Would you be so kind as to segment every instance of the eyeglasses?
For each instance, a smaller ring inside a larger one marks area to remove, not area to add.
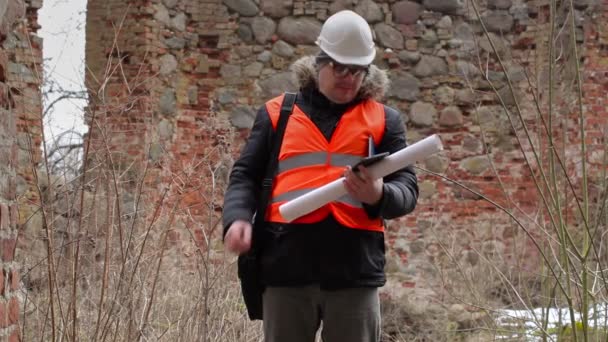
[[[330,61],[329,63],[331,66],[335,77],[346,77],[350,73],[353,77],[357,77],[365,74],[368,70],[368,66],[362,66],[348,65],[340,64],[334,61]]]

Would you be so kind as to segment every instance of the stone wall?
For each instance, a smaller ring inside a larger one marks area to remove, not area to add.
[[[39,205],[38,196],[34,186],[34,169],[40,158],[41,128],[41,96],[40,91],[41,79],[42,43],[40,38],[36,36],[37,27],[37,11],[41,6],[41,1],[33,0],[13,0],[0,2],[0,167],[0,340],[14,342],[21,340],[18,325],[20,310],[20,302],[18,294],[21,289],[21,261],[18,256],[18,241],[22,241],[22,233],[27,221]],[[41,232],[40,224],[36,229]]]
[[[389,71],[392,83],[386,102],[400,110],[407,125],[409,143],[438,132],[446,149],[419,166],[455,180],[477,192],[471,192],[440,177],[420,172],[421,199],[415,213],[390,223],[387,238],[390,246],[388,270],[393,284],[404,287],[441,287],[442,267],[453,268],[456,261],[465,269],[481,269],[482,260],[495,259],[508,271],[513,268],[531,271],[539,265],[535,250],[523,231],[494,204],[502,206],[533,228],[528,218],[540,214],[538,193],[531,176],[538,173],[538,165],[529,170],[525,158],[531,156],[530,144],[520,133],[524,125],[537,133],[540,128],[533,95],[540,99],[540,108],[546,111],[548,8],[547,1],[497,0],[474,2],[489,34],[485,35],[472,2],[451,0],[398,1],[346,0],[333,1],[213,0],[192,2],[179,0],[123,1],[89,0],[87,24],[87,63],[93,72],[86,78],[93,97],[90,116],[93,141],[105,140],[92,154],[110,150],[120,168],[143,174],[151,199],[169,184],[185,210],[197,215],[210,208],[219,211],[220,201],[204,195],[210,184],[208,172],[196,166],[205,161],[219,173],[227,172],[231,157],[237,156],[258,107],[268,98],[296,87],[287,68],[298,57],[318,52],[314,44],[324,19],[341,9],[352,9],[364,16],[375,32],[378,49],[376,64]],[[597,95],[588,111],[590,172],[598,175],[606,107],[601,92],[605,87],[606,49],[602,18],[606,15],[606,2],[585,1],[576,3],[577,40],[584,63],[585,95]],[[559,147],[571,155],[580,141],[576,126],[576,108],[572,106],[573,88],[563,87],[558,97],[561,124],[568,123],[567,139]],[[566,72],[558,82],[572,85],[572,55],[559,61]],[[531,140],[546,154],[547,142],[542,136]],[[183,180],[184,171],[203,176],[190,183]],[[577,176],[579,162],[569,160],[567,169]],[[479,193],[493,200],[496,204],[483,200]]]

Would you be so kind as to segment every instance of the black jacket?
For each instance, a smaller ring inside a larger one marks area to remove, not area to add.
[[[290,224],[268,223],[260,233],[262,277],[265,284],[271,286],[296,286],[318,283],[325,290],[365,286],[383,286],[386,280],[384,272],[385,260],[384,233],[347,228],[338,223],[333,217],[329,216],[317,224]],[[262,106],[258,112],[247,142],[239,158],[234,164],[225,196],[223,212],[224,235],[232,222],[239,219],[251,221],[260,197],[261,185],[271,148],[273,130],[266,107]],[[415,207],[418,195],[417,179],[412,167],[407,167],[384,178],[383,197],[377,206],[364,205],[369,217],[395,218],[411,212]],[[354,102],[344,105],[334,104],[316,90],[314,78],[303,83],[295,104],[307,114],[329,141],[337,123],[344,112],[367,96],[359,96]],[[377,153],[388,151],[392,153],[406,147],[404,126],[399,113],[395,109],[385,106],[386,126],[384,136],[377,149]],[[381,70],[372,66],[359,94],[373,94],[369,87],[379,86],[375,79],[386,77]],[[314,73],[311,59],[303,59],[295,63],[306,63],[302,66],[311,78]],[[296,74],[306,81],[306,76],[296,70]]]

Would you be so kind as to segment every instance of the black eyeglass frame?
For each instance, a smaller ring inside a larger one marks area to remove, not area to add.
[[[349,65],[341,64],[333,60],[328,63],[331,67],[335,77],[346,77],[350,73],[354,77],[356,77],[367,74],[369,70],[369,66]]]

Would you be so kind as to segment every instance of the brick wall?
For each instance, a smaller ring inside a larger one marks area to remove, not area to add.
[[[601,151],[606,139],[606,127],[608,124],[608,100],[605,95],[608,89],[608,1],[604,0],[598,2],[598,11],[586,27],[585,34],[585,49],[583,66],[583,93],[586,99],[585,106],[588,109],[585,116],[587,123],[586,137],[591,145],[588,162],[596,169],[601,167],[603,155],[598,151]],[[591,191],[593,195],[597,196],[600,189],[596,187],[592,187]],[[600,180],[597,173],[594,178],[594,183],[599,184]]]
[[[87,79],[94,98],[91,108],[100,124],[93,124],[92,140],[103,138],[121,166],[142,175],[152,201],[170,184],[172,199],[180,199],[181,209],[195,215],[218,209],[219,200],[209,200],[209,169],[195,167],[204,161],[221,173],[229,169],[231,158],[237,156],[258,107],[272,96],[295,87],[286,67],[298,57],[317,52],[314,42],[324,19],[341,9],[352,9],[363,15],[374,28],[378,44],[377,65],[389,70],[393,86],[385,102],[402,111],[410,143],[437,132],[442,138],[446,150],[418,165],[455,180],[484,195],[513,214],[535,236],[542,235],[530,219],[543,213],[532,175],[539,176],[539,166],[527,167],[526,158],[532,157],[530,143],[522,134],[523,122],[533,133],[542,132],[533,96],[539,98],[539,107],[547,113],[548,4],[543,1],[487,1],[479,10],[493,43],[486,37],[471,6],[463,7],[459,1],[312,1],[236,0],[187,2],[178,0],[134,1],[89,1],[87,22],[87,63],[93,72]],[[441,267],[452,268],[455,261],[468,269],[481,268],[482,259],[495,259],[507,269],[534,270],[539,264],[537,253],[525,231],[494,205],[448,180],[420,172],[421,199],[414,214],[390,223],[387,238],[390,246],[388,270],[392,282],[405,287],[440,287]],[[585,95],[595,96],[584,108],[593,108],[585,118],[588,129],[590,174],[598,176],[605,119],[605,99],[600,95],[605,88],[606,44],[604,34],[605,2],[577,2],[576,11],[579,52],[583,57]],[[580,140],[576,126],[577,118],[573,87],[561,87],[556,95],[559,117],[554,128],[568,127],[566,139],[557,142],[566,157],[574,154]],[[572,85],[572,56],[565,55],[560,61],[564,71],[555,84]],[[541,153],[541,163],[547,162],[547,138],[540,133],[531,140]],[[566,158],[568,173],[580,177],[580,162]],[[567,210],[569,223],[576,224],[575,210]],[[508,82],[512,82],[515,92],[512,96]],[[182,176],[191,170],[196,177]],[[503,72],[498,55],[508,71]],[[113,68],[120,59],[123,68]],[[114,64],[107,68],[108,55]],[[101,75],[111,69],[111,76]],[[501,100],[510,111],[502,109]]]
[[[40,125],[41,105],[40,85],[41,57],[41,41],[35,34],[38,28],[36,14],[42,3],[34,0],[4,2],[0,7],[0,169],[0,340],[14,342],[21,340],[18,325],[20,312],[21,268],[21,261],[18,257],[18,240],[27,220],[33,211],[38,207],[39,197],[35,191],[33,167],[39,162],[41,137]]]
[[[133,203],[137,186],[141,181],[143,185],[142,196],[145,200],[140,209],[152,216],[157,206],[162,205],[156,216],[162,221],[171,217],[174,208],[180,213],[178,222],[173,222],[172,241],[189,240],[192,235],[196,245],[202,246],[204,238],[203,230],[216,230],[218,225],[202,220],[193,220],[188,217],[210,216],[216,223],[222,186],[211,189],[208,182],[211,174],[225,174],[224,160],[230,143],[231,127],[213,108],[213,91],[224,84],[220,74],[220,67],[226,63],[235,40],[230,34],[237,28],[234,19],[229,17],[227,9],[216,1],[181,2],[177,1],[130,2],[118,1],[88,1],[86,60],[91,69],[86,80],[91,96],[90,112],[87,119],[91,127],[89,157],[91,169],[97,164],[108,165],[109,157],[118,172],[126,171],[121,182],[133,185],[121,198],[129,209]]]

